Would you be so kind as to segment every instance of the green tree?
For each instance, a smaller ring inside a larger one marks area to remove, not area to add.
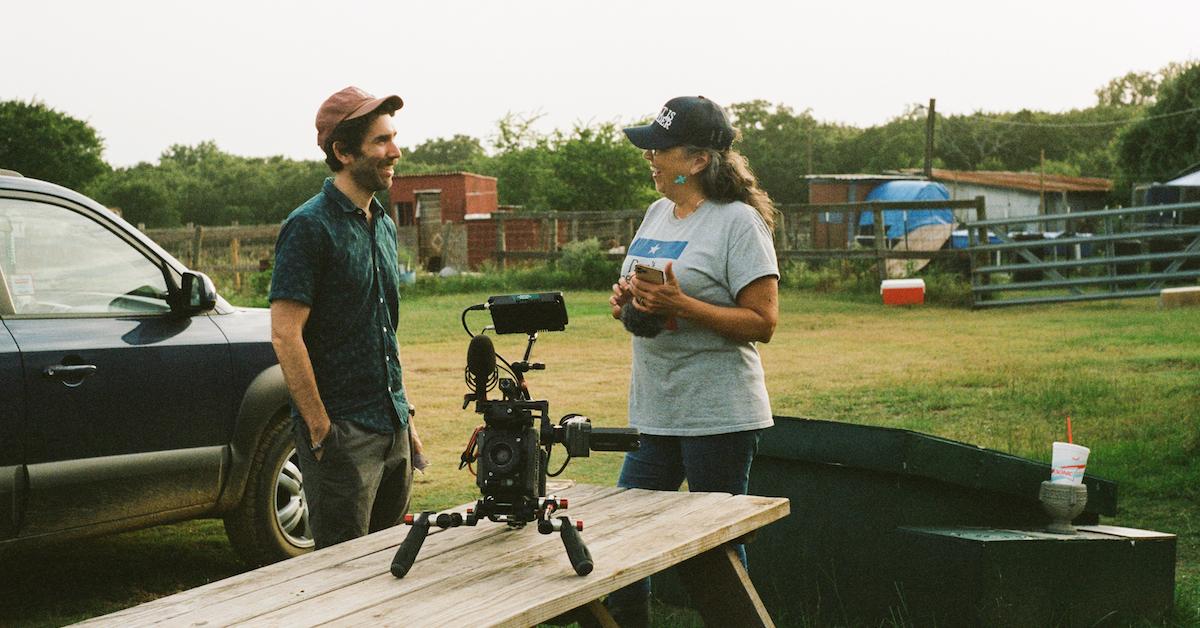
[[[649,166],[642,156],[642,151],[631,144],[615,123],[604,123],[592,126],[576,126],[571,135],[555,134],[551,163],[554,176],[554,184],[549,189],[549,198],[552,208],[566,210],[615,210],[644,208],[657,197],[649,173]]]
[[[1156,95],[1155,102],[1144,110],[1144,116],[1127,127],[1120,136],[1118,144],[1118,163],[1121,170],[1123,184],[1169,180],[1173,176],[1200,165],[1200,64],[1194,64],[1176,77],[1163,83]]]
[[[88,183],[82,191],[87,195],[120,212],[125,219],[134,224],[141,223],[150,228],[171,227],[181,225],[180,216],[171,201],[171,195],[163,177],[157,168],[147,163],[143,163],[134,167],[118,169],[100,176]]]
[[[745,155],[762,188],[778,203],[805,202],[807,195],[805,173],[825,171],[823,165],[828,162],[828,153],[813,145],[817,137],[817,124],[808,109],[797,115],[786,105],[773,105],[763,99],[729,105],[731,121],[741,134],[741,140],[734,147]]]
[[[641,208],[648,204],[655,196],[647,166],[638,149],[629,143],[617,125],[610,123],[586,126],[578,125],[569,133],[557,131],[550,135],[539,134],[532,126],[538,117],[509,114],[498,122],[498,130],[492,141],[498,154],[478,163],[481,173],[497,177],[501,204],[521,206],[529,210],[595,210]]]
[[[901,114],[883,125],[870,127],[838,143],[837,148],[842,154],[840,160],[840,169],[834,172],[861,172],[876,173],[908,168],[922,168],[924,163],[926,114],[923,107],[912,104]]]
[[[485,157],[485,152],[479,139],[461,134],[457,134],[450,138],[438,138],[426,141],[406,152],[404,159],[409,162],[438,166],[445,170],[469,170],[478,162]]]
[[[0,167],[15,170],[26,176],[46,180],[77,190],[96,177],[109,171],[110,167],[103,159],[103,140],[91,126],[85,122],[55,110],[38,101],[27,102],[12,100],[0,102]]]
[[[1105,85],[1095,91],[1100,106],[1138,106],[1152,104],[1156,100],[1159,90],[1164,83],[1175,79],[1188,69],[1200,62],[1191,60],[1183,62],[1172,62],[1156,71],[1150,72],[1130,72],[1111,80]]]
[[[203,142],[194,146],[174,145],[164,151],[157,165],[144,163],[132,168],[120,169],[100,178],[87,188],[87,193],[106,205],[120,207],[127,219],[154,227],[170,226],[186,223],[221,225],[237,221],[243,224],[262,224],[278,222],[318,191],[324,178],[329,175],[328,167],[321,161],[298,161],[278,156],[263,158],[247,158],[224,153],[212,142]]]

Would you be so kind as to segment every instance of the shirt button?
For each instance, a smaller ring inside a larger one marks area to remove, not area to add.
[[[392,391],[392,387],[388,386],[387,390],[390,394]]]
[[[379,302],[382,304],[384,301],[382,297],[381,299],[380,297]]]

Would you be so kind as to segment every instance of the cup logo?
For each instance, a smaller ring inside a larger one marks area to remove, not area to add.
[[[656,122],[664,128],[669,129],[676,114],[676,112],[664,106],[657,117]]]

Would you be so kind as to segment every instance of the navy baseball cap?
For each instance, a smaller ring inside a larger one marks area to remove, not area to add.
[[[723,108],[703,96],[685,96],[671,99],[662,108],[659,114],[651,124],[644,126],[625,128],[624,133],[634,145],[645,150],[662,150],[681,145],[687,145],[724,150],[730,147],[734,138],[734,130]]]

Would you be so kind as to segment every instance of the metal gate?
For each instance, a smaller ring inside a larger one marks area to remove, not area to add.
[[[1166,284],[1193,283],[1200,275],[1200,203],[1176,204],[974,221],[967,223],[971,255],[973,303],[976,308],[1015,305],[1156,296]],[[1032,223],[1043,224],[1066,219],[1068,232],[1008,234],[1004,226]]]

